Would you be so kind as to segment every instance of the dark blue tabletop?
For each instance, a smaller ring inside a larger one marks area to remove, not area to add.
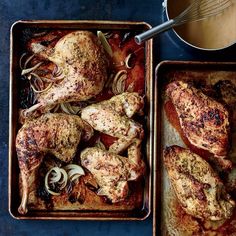
[[[120,20],[143,21],[147,22],[154,26],[162,22],[164,18],[164,12],[162,8],[162,0],[112,0],[108,1],[104,0],[59,0],[55,1],[51,0],[32,1],[24,0],[0,0],[0,7],[0,99],[0,125],[1,129],[0,136],[0,229],[0,235],[82,235],[90,236],[105,235],[120,235],[124,236],[129,235],[152,235],[152,217],[150,216],[147,220],[139,222],[108,222],[86,221],[18,221],[12,218],[8,212],[8,191],[7,184],[8,166],[8,100],[9,78],[9,30],[13,22],[22,19],[62,19],[85,20]],[[156,38],[154,42],[154,68],[159,61],[170,59],[173,60],[196,60],[219,61],[236,61],[236,45],[226,50],[214,53],[208,53],[190,49],[189,47],[182,47],[174,34],[170,32],[161,35]]]

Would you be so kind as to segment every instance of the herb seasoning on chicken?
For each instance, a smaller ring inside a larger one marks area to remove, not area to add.
[[[175,81],[167,85],[166,95],[167,94],[174,106],[178,115],[181,127],[184,134],[191,144],[196,147],[208,151],[214,155],[216,160],[220,165],[223,169],[227,169],[231,167],[231,162],[226,159],[229,147],[229,114],[227,110],[223,105],[202,93],[201,91],[195,88],[191,85],[185,82],[181,81]]]
[[[236,203],[231,199],[230,195],[226,191],[224,185],[216,173],[206,161],[196,154],[187,149],[177,146],[169,146],[164,151],[164,163],[167,170],[170,181],[178,199],[180,202],[183,209],[189,214],[200,219],[211,220],[215,221],[229,218],[231,217]]]

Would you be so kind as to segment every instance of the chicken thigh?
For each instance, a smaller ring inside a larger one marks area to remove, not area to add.
[[[100,188],[97,193],[98,195],[102,195],[107,197],[114,203],[124,200],[128,195],[129,189],[127,181],[135,180],[139,177],[144,174],[145,169],[145,165],[141,157],[141,153],[140,148],[141,140],[135,139],[133,143],[129,146],[128,151],[128,158],[103,150],[97,147],[87,148],[81,152],[81,164],[92,173],[96,180]]]
[[[35,53],[56,64],[64,76],[64,78],[61,82],[53,84],[50,89],[38,94],[37,99],[38,103],[22,113],[27,117],[34,115],[35,117],[50,110],[54,106],[59,103],[77,101],[85,101],[98,94],[103,88],[104,84],[107,79],[108,65],[108,60],[105,52],[99,40],[92,32],[84,31],[76,31],[66,35],[59,40],[53,48],[47,48],[39,43],[31,42],[31,50]]]
[[[227,169],[231,166],[231,162],[225,158],[228,152],[229,144],[229,114],[226,108],[220,103],[207,96],[200,91],[195,88],[191,85],[185,82],[181,81],[175,81],[167,85],[166,95],[167,94],[174,106],[178,115],[181,127],[184,134],[191,144],[196,147],[202,149],[209,151],[210,153],[214,154],[216,161],[221,165],[223,169]]]
[[[81,139],[88,140],[93,133],[93,129],[77,116],[58,113],[47,113],[36,119],[26,122],[18,132],[16,139],[16,148],[22,181],[22,186],[23,190],[21,203],[18,209],[19,213],[23,214],[27,214],[27,202],[29,191],[29,184],[35,177],[37,171],[46,153],[50,153],[59,159],[65,162],[69,162],[76,155],[77,147]]]
[[[109,100],[103,101],[99,103],[88,106],[82,110],[81,114],[81,118],[90,124],[94,129],[119,139],[110,146],[109,151],[117,154],[126,149],[132,142],[134,138],[142,139],[144,135],[143,129],[141,125],[130,118],[136,113],[142,114],[142,109],[144,105],[143,98],[137,93],[130,93],[126,92],[119,95],[113,97]]]
[[[166,148],[164,151],[164,162],[171,184],[182,207],[187,213],[195,217],[202,219],[215,221],[230,218],[236,203],[231,199],[230,195],[226,193],[224,185],[220,179],[208,163],[203,159],[189,150],[178,146],[172,146]]]

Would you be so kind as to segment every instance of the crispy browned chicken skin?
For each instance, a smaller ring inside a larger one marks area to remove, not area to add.
[[[57,104],[65,102],[78,101],[83,101],[87,100],[101,92],[103,88],[104,84],[107,79],[108,61],[106,54],[98,38],[92,32],[84,31],[76,31],[66,35],[59,40],[53,48],[47,48],[38,43],[32,42],[31,46],[31,50],[35,53],[51,61],[57,65],[64,75],[64,79],[59,83],[54,83],[50,89],[38,95],[38,103],[29,109],[24,111],[25,116],[37,116],[48,111]]]
[[[177,146],[166,147],[164,151],[164,162],[171,184],[182,207],[187,213],[197,218],[215,221],[230,218],[233,212],[236,203],[231,199],[230,195],[226,193],[224,185],[218,176],[207,162],[199,156],[187,149]]]
[[[229,142],[229,114],[227,110],[223,105],[202,93],[201,91],[195,88],[191,85],[185,82],[181,81],[175,81],[167,85],[166,94],[171,100],[175,108],[178,115],[181,127],[184,134],[187,138],[191,144],[198,148],[206,150],[215,155],[215,156],[224,168],[230,167],[231,163],[223,158],[228,154]]]
[[[34,176],[46,153],[50,153],[59,159],[65,162],[69,162],[75,155],[77,148],[82,136],[85,141],[89,139],[93,133],[92,128],[84,122],[78,116],[59,113],[47,113],[36,119],[26,122],[18,132],[16,139],[16,148],[21,175],[23,191],[21,204],[18,210],[21,214],[27,213],[27,200],[29,192],[29,184]]]
[[[145,165],[141,157],[141,152],[140,148],[141,140],[135,139],[128,149],[128,158],[101,149],[97,147],[87,148],[81,152],[81,164],[91,172],[95,178],[100,188],[97,195],[102,195],[107,197],[114,203],[122,201],[127,197],[129,192],[128,181],[135,180],[139,177],[144,174],[145,169]]]

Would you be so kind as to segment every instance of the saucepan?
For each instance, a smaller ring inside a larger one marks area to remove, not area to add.
[[[194,48],[207,51],[212,51],[224,49],[229,47],[236,43],[236,2],[232,2],[234,3],[228,8],[224,10],[221,14],[214,16],[208,18],[200,21],[191,22],[174,27],[173,31],[182,42]],[[163,3],[167,19],[172,19],[185,9],[193,0],[165,0]]]

